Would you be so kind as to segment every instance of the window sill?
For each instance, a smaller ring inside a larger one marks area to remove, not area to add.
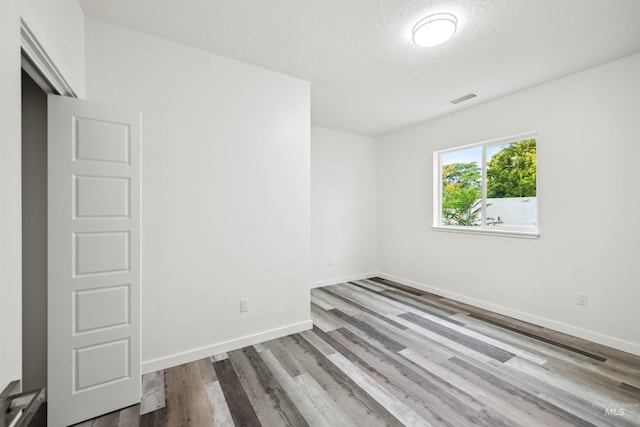
[[[494,230],[483,228],[462,227],[440,226],[432,226],[432,231],[443,232],[447,232],[469,234],[487,235],[491,236],[519,238],[526,239],[539,239],[540,233],[536,231],[522,231],[500,230]]]

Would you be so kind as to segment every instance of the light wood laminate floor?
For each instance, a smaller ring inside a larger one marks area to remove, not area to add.
[[[297,426],[493,426],[640,426],[640,357],[569,336],[380,279],[371,279],[315,289],[312,293],[313,330],[270,341],[143,376],[143,403],[81,424],[81,426]]]

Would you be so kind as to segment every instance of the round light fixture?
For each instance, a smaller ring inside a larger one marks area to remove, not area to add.
[[[429,47],[438,45],[443,43],[450,39],[456,31],[457,25],[457,19],[453,14],[447,13],[437,13],[426,17],[418,22],[414,27],[412,31],[413,41],[419,46]]]

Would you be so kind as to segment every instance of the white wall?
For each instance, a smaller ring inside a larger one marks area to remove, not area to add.
[[[311,234],[312,286],[320,286],[371,277],[377,270],[377,144],[374,138],[318,127],[312,127],[311,134]]]
[[[73,89],[79,98],[85,98],[85,47],[84,14],[78,0],[19,0],[19,6],[20,14],[45,50],[53,62]]]
[[[515,317],[640,354],[640,336],[638,306],[640,299],[640,189],[640,55],[635,55],[380,138],[379,151],[379,267],[384,276]],[[538,150],[540,240],[531,240],[438,232],[432,231],[432,151],[530,131],[539,131]],[[576,292],[587,292],[589,299],[588,307],[576,306]]]
[[[21,156],[20,135],[21,131],[20,118],[20,59],[19,18],[16,2],[12,0],[1,0],[0,6],[0,229],[0,392],[11,380],[21,379],[21,209],[20,162]]]
[[[310,88],[307,82],[107,23],[87,19],[87,86],[89,99],[141,110],[143,119],[142,154],[142,343],[143,371],[148,372],[310,327],[309,297],[310,269]],[[239,298],[250,298],[250,312],[239,314]]]

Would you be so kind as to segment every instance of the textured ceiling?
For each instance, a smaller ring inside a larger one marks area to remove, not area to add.
[[[252,0],[173,0],[82,0],[85,15],[124,26],[311,81],[312,124],[369,135],[378,135],[480,103],[531,86],[640,51],[640,0]],[[423,16],[442,11],[457,14],[459,31],[447,44],[431,48],[420,48],[411,43],[411,27]],[[449,101],[471,92],[478,98],[453,106]]]

